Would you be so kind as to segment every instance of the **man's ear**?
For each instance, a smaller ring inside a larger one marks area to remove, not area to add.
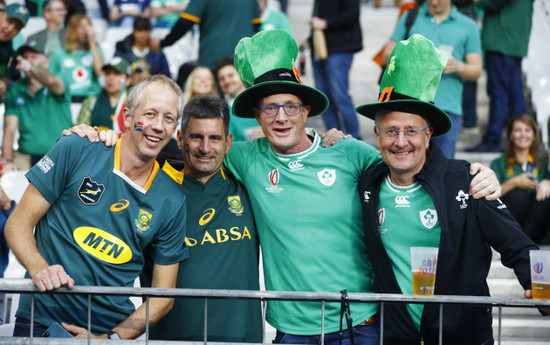
[[[183,151],[184,146],[183,139],[183,135],[180,128],[179,130],[178,128],[177,133],[177,144],[178,148],[182,153]]]
[[[127,107],[124,107],[123,112],[124,127],[125,131],[127,131],[131,129],[133,129],[133,122],[132,124],[133,117]]]

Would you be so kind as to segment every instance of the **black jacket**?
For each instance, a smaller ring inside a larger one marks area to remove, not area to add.
[[[313,15],[327,20],[327,29],[325,29],[325,37],[329,54],[340,53],[353,53],[362,50],[362,35],[359,18],[360,14],[360,0],[315,0]]]
[[[524,233],[512,215],[500,201],[476,200],[472,197],[457,197],[461,191],[468,193],[471,177],[469,173],[469,162],[447,159],[435,145],[431,145],[432,149],[422,170],[415,176],[432,197],[438,216],[441,234],[435,288],[435,295],[464,295],[489,296],[489,289],[486,282],[492,258],[491,247],[501,253],[502,263],[513,270],[524,289],[530,289],[529,250],[539,249]],[[384,248],[378,229],[377,218],[380,184],[390,171],[385,163],[365,171],[360,178],[359,190],[362,202],[368,253],[375,275],[375,292],[388,293],[401,293],[388,256]],[[490,306],[456,305],[446,304],[443,311],[443,344],[492,344],[492,315]],[[422,338],[426,344],[438,344],[439,316],[439,305],[426,303],[422,317],[420,334],[417,330],[404,304],[386,304],[384,311],[384,344],[419,344]]]

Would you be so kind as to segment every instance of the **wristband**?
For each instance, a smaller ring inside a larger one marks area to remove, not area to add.
[[[108,338],[110,339],[117,340],[121,340],[121,338],[119,334],[118,333],[113,331],[109,331],[108,334]]]

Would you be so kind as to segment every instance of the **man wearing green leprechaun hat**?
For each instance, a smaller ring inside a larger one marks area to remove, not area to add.
[[[531,285],[528,250],[539,249],[524,233],[504,204],[499,200],[472,199],[467,193],[471,180],[469,162],[447,159],[438,147],[430,142],[430,138],[444,134],[451,129],[451,122],[445,112],[432,104],[448,55],[434,47],[433,43],[421,35],[415,34],[406,41],[401,41],[393,51],[381,83],[379,102],[356,107],[357,112],[375,121],[374,130],[384,163],[362,173],[359,188],[362,201],[368,255],[376,277],[375,292],[387,293],[490,296],[486,281],[492,258],[491,246],[501,253],[503,265],[514,269],[519,281],[526,291],[524,296],[531,297]],[[386,304],[384,311],[384,344],[439,344],[439,304]],[[490,306],[457,305],[444,305],[442,330],[443,344],[493,344]],[[412,247],[433,247],[437,253],[431,268],[435,268],[435,285],[418,291],[413,290]]]
[[[321,148],[321,137],[316,133],[308,135],[304,127],[307,117],[321,115],[328,107],[328,100],[322,92],[302,84],[293,66],[298,52],[295,40],[282,30],[269,30],[241,40],[235,49],[235,64],[242,80],[248,88],[237,97],[233,105],[233,112],[236,116],[257,119],[266,137],[250,142],[234,143],[223,162],[247,188],[255,215],[263,256],[267,290],[292,291],[336,292],[345,289],[349,292],[373,292],[373,275],[368,261],[357,185],[362,172],[381,163],[380,155],[373,147],[354,139],[343,140],[328,148]],[[320,343],[323,319],[321,302],[269,301],[267,311],[267,321],[277,329],[276,343]],[[376,304],[362,303],[351,305],[349,324],[358,332],[344,332],[343,337],[348,338],[352,333],[356,344],[379,344],[379,324]],[[341,303],[326,303],[324,314],[325,344],[337,344],[341,339]],[[480,193],[477,197],[489,195],[496,191],[495,198],[499,195],[499,188],[493,173],[486,169],[473,180],[473,190]]]

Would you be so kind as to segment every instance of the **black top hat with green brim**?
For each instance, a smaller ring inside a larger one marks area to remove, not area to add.
[[[431,41],[419,34],[414,34],[408,40],[399,42],[393,50],[386,70],[381,81],[378,103],[365,104],[357,107],[355,112],[374,120],[378,110],[400,111],[419,115],[428,120],[433,129],[433,137],[447,133],[451,128],[452,124],[447,114],[436,106],[433,103],[443,70],[448,60],[448,54],[436,48]]]
[[[255,118],[253,109],[257,107],[258,101],[271,95],[287,93],[295,95],[302,99],[303,103],[311,107],[309,117],[320,115],[327,109],[329,102],[327,97],[319,90],[302,84],[299,74],[294,65],[298,52],[297,42],[284,30],[267,30],[258,33],[252,37],[247,37],[240,40],[235,50],[234,63],[242,81],[247,89],[237,96],[232,106],[233,114],[239,117]]]

